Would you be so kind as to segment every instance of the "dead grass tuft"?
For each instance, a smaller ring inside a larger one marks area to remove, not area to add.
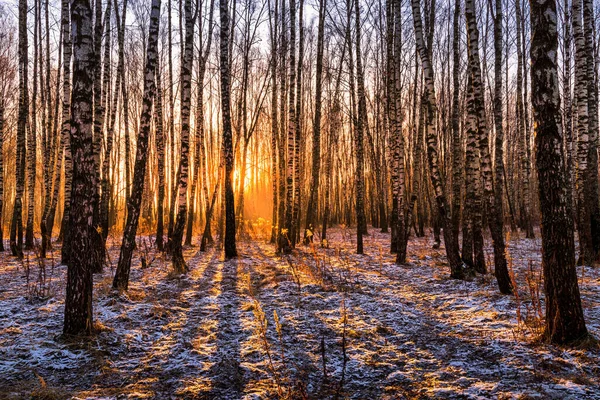
[[[127,293],[127,297],[132,301],[137,302],[141,302],[145,300],[146,298],[146,293],[144,290],[140,289],[134,289],[130,288]]]
[[[94,283],[94,289],[96,292],[96,296],[101,297],[109,297],[112,292],[112,280],[113,280],[111,275],[104,275],[99,281],[95,282]]]
[[[106,332],[112,332],[115,330],[111,327],[107,326],[103,324],[103,322],[97,319],[96,319],[93,324],[93,329],[95,333]]]
[[[22,399],[26,398],[34,400],[61,400],[71,398],[70,394],[65,389],[48,386],[43,377],[36,372],[32,371],[36,378],[24,380],[15,385],[8,390],[3,390],[7,388],[0,387],[0,397],[8,399]]]

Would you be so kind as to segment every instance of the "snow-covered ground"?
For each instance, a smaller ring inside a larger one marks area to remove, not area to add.
[[[32,394],[52,398],[188,398],[192,399],[339,398],[371,399],[440,398],[600,399],[600,352],[599,348],[572,350],[549,346],[535,341],[541,307],[536,304],[538,289],[541,293],[540,240],[510,238],[508,255],[519,289],[519,296],[500,296],[492,273],[468,282],[450,280],[443,249],[433,251],[431,237],[410,239],[407,266],[397,266],[388,250],[390,236],[372,228],[365,240],[366,256],[356,256],[354,231],[338,227],[329,232],[329,249],[301,247],[290,256],[279,257],[263,238],[238,243],[240,259],[224,262],[215,248],[201,254],[196,246],[185,250],[191,271],[185,276],[173,276],[168,261],[158,254],[147,269],[140,269],[139,257],[154,258],[145,241],[139,243],[128,294],[111,292],[112,272],[109,268],[95,278],[94,307],[97,334],[83,341],[65,341],[61,336],[66,268],[47,259],[45,280],[40,278],[40,267],[32,252],[24,262],[17,262],[7,252],[0,254],[0,398],[29,398]],[[600,338],[600,269],[577,268],[588,329]],[[116,240],[109,253],[113,264],[117,261],[118,249]],[[492,255],[488,247],[488,268],[492,268]]]

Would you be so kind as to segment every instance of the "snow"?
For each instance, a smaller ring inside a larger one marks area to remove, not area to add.
[[[135,254],[128,294],[111,291],[113,269],[109,268],[94,278],[94,310],[97,333],[89,339],[67,341],[61,337],[66,267],[47,259],[45,286],[40,287],[37,262],[31,253],[28,279],[25,266],[6,253],[0,254],[0,393],[7,398],[29,397],[36,390],[54,390],[59,398],[95,399],[138,398],[213,398],[226,399],[303,398],[474,398],[600,399],[600,349],[569,349],[550,346],[535,340],[537,309],[526,279],[539,286],[541,241],[512,237],[509,242],[509,259],[519,287],[519,297],[499,295],[492,272],[469,282],[450,280],[443,247],[433,251],[431,238],[410,238],[407,265],[396,266],[393,255],[387,253],[390,236],[371,229],[365,240],[366,255],[356,255],[354,238],[346,228],[328,231],[329,249],[301,246],[290,256],[277,256],[272,245],[259,238],[238,243],[239,259],[223,262],[219,249],[201,253],[196,246],[184,250],[191,272],[180,277],[171,273],[170,261],[160,254],[147,269],[140,269],[139,252]],[[588,330],[600,337],[600,268],[577,268]],[[110,258],[115,264],[119,249],[111,244]],[[493,268],[491,248],[486,248],[489,269]]]

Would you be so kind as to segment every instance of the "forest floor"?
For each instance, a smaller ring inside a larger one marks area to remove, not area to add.
[[[127,294],[111,291],[113,269],[109,268],[94,278],[95,335],[82,341],[65,341],[61,336],[63,317],[66,268],[48,259],[44,279],[33,253],[19,263],[6,252],[0,255],[0,398],[113,398],[194,399],[333,398],[374,399],[452,398],[469,399],[600,399],[600,352],[598,348],[571,350],[536,342],[543,305],[540,268],[541,240],[509,239],[509,261],[519,287],[518,296],[499,295],[493,274],[481,275],[471,282],[450,280],[443,249],[433,250],[431,237],[410,239],[407,266],[397,266],[388,250],[390,236],[372,228],[365,240],[366,256],[355,256],[355,232],[342,227],[329,231],[329,249],[300,246],[291,256],[278,256],[263,235],[238,243],[239,259],[224,262],[215,248],[201,254],[196,246],[184,250],[191,271],[185,276],[172,275],[170,262],[150,249],[147,239],[140,238]],[[577,268],[588,329],[600,338],[600,268]],[[109,252],[113,265],[118,258],[118,239],[113,240]],[[488,266],[492,267],[491,248],[487,248]],[[144,257],[149,265],[142,270],[139,257]]]

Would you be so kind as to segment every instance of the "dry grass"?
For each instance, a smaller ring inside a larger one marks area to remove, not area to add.
[[[96,319],[93,324],[93,330],[95,333],[106,332],[114,332],[114,328],[107,326],[100,321],[101,320]]]
[[[23,399],[40,400],[61,400],[71,398],[71,393],[64,389],[47,385],[46,380],[34,371],[31,371],[35,378],[33,379],[25,379],[21,381],[16,385],[9,388],[4,388],[0,386],[0,398],[11,400]]]
[[[431,251],[431,240],[412,237],[409,246],[409,263],[398,267],[388,249],[389,237],[374,232],[367,239],[365,256],[356,256],[353,229],[330,231],[328,248],[298,245],[291,255],[278,256],[269,243],[270,227],[248,221],[248,233],[256,239],[239,243],[240,259],[224,263],[214,251],[198,257],[194,249],[186,248],[191,271],[186,277],[170,273],[170,262],[161,255],[146,269],[140,269],[140,251],[135,256],[129,293],[118,293],[112,290],[112,275],[107,269],[95,278],[96,335],[79,344],[54,343],[50,340],[32,344],[43,350],[53,349],[46,367],[38,366],[21,339],[19,357],[29,362],[47,379],[49,385],[60,386],[64,381],[75,397],[184,398],[329,398],[440,398],[449,393],[501,398],[505,392],[516,398],[521,392],[536,393],[538,383],[546,382],[552,390],[566,381],[595,390],[596,352],[552,348],[532,341],[543,327],[543,298],[537,244],[530,241],[508,247],[514,254],[508,254],[515,297],[498,295],[493,274],[481,275],[473,283],[450,280],[444,252]],[[60,325],[62,297],[42,305],[23,302],[35,324],[6,326],[0,332],[6,344],[37,328],[36,339]],[[30,381],[13,398],[69,398],[65,391],[44,387],[27,370],[21,375]],[[591,310],[597,303],[597,272],[589,268],[580,274]],[[61,350],[77,353],[76,348],[84,349],[85,357],[73,360],[73,369],[55,368],[50,362],[61,357]],[[23,268],[14,273],[14,263],[5,275],[7,281],[24,283]],[[580,348],[593,350],[599,343],[587,337]],[[500,376],[487,373],[499,365],[508,372]],[[36,279],[38,267],[30,263],[30,283]],[[234,262],[237,267],[235,276],[223,274]],[[448,366],[450,362],[463,363],[461,367]],[[66,268],[61,267],[56,274],[65,274]],[[0,399],[7,393],[0,386]],[[491,266],[489,245],[486,255]]]

